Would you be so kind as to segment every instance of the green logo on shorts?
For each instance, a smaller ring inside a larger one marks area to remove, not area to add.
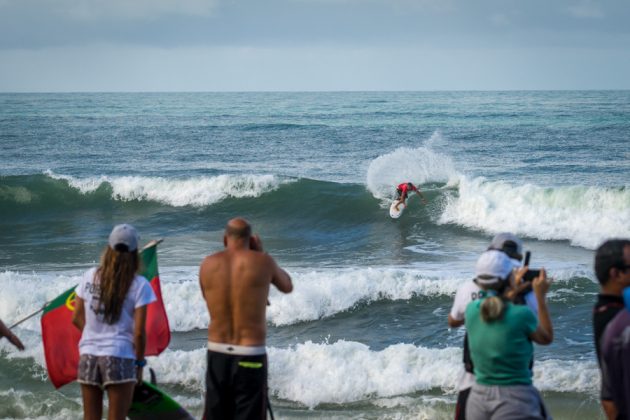
[[[250,362],[242,361],[237,364],[240,366],[246,368],[258,369],[263,367],[263,363],[259,362]]]

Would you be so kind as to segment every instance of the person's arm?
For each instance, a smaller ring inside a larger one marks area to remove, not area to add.
[[[528,266],[523,266],[515,270],[513,270],[514,276],[513,282],[510,288],[504,293],[504,297],[511,301],[514,301],[518,295],[529,287],[532,283],[528,281],[523,283],[523,278],[524,274],[528,271]]]
[[[529,337],[535,342],[542,345],[547,345],[553,342],[553,328],[549,312],[546,301],[546,293],[548,292],[551,281],[547,281],[546,271],[541,267],[540,274],[533,282],[533,287],[538,303],[538,319],[539,321],[537,329]]]
[[[616,406],[612,398],[614,385],[610,375],[610,369],[608,365],[606,355],[602,354],[600,358],[601,379],[600,396],[600,401],[604,412],[608,420],[616,420],[618,413]]]
[[[268,257],[272,266],[272,278],[271,283],[280,291],[284,293],[290,293],[293,289],[292,281],[289,275],[286,271],[279,267],[275,261],[271,256],[267,254],[267,258]],[[250,239],[250,249],[256,251],[260,252],[264,252],[262,241],[258,235],[253,235]]]
[[[424,204],[428,203],[427,202],[427,201],[425,197],[420,191],[417,187],[415,190],[416,194],[420,196]]]
[[[472,300],[467,284],[463,284],[457,289],[450,312],[449,312],[447,321],[449,328],[457,328],[462,326],[465,322],[464,316],[466,307],[468,303]]]
[[[618,412],[613,400],[601,400],[601,402],[602,408],[608,420],[616,420],[618,415]]]
[[[85,308],[83,299],[75,295],[75,309],[72,315],[72,323],[81,331],[83,331],[85,324]]]
[[[138,385],[142,382],[143,365],[138,367],[138,363],[142,364],[146,363],[145,358],[146,332],[145,326],[146,320],[147,306],[146,305],[135,308],[134,312],[134,345],[136,361],[137,377]]]
[[[290,276],[284,269],[280,268],[274,260],[270,257],[272,260],[274,267],[274,272],[271,283],[280,291],[284,293],[291,293],[293,289],[293,284]]]
[[[17,348],[22,351],[25,349],[24,345],[16,335],[12,333],[10,329],[6,327],[4,323],[0,320],[0,338],[4,337]]]
[[[202,297],[205,301],[205,292],[203,284],[203,279],[202,281],[203,275],[203,271],[205,263],[205,259],[201,264],[200,266],[199,273],[199,284],[201,291]]]
[[[457,328],[463,325],[464,325],[465,321],[464,319],[460,320],[453,318],[450,313],[448,316],[448,326],[451,328]]]

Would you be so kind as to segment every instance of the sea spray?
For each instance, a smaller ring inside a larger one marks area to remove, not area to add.
[[[450,183],[455,181],[459,175],[452,160],[449,156],[434,151],[431,146],[442,139],[441,133],[437,132],[422,146],[417,148],[401,147],[393,151],[378,157],[370,162],[367,172],[366,183],[368,190],[377,198],[381,200],[391,199],[397,185],[404,182],[412,182],[417,185],[421,185],[430,182]]]

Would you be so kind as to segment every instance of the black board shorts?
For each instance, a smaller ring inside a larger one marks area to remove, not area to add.
[[[267,374],[268,370],[266,354],[251,356],[227,354],[208,350],[207,355],[206,390],[204,419],[266,419],[267,401]]]

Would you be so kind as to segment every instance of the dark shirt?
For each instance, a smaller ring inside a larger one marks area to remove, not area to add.
[[[602,337],[601,344],[601,351],[602,371],[604,372],[602,385],[603,393],[610,395],[618,412],[617,419],[630,419],[630,413],[628,405],[630,402],[630,312],[627,310],[622,310],[610,321]]]
[[[619,296],[600,294],[599,295],[593,311],[593,322],[595,345],[598,363],[600,363],[600,348],[601,338],[607,325],[617,314],[624,306],[623,298]]]

